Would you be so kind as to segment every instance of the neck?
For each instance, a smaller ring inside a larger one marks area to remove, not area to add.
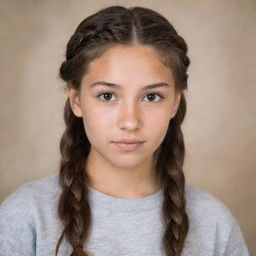
[[[90,180],[90,186],[99,191],[108,195],[120,198],[142,198],[153,194],[160,190],[160,183],[157,175],[156,174],[153,161],[153,157],[147,159],[139,165],[130,167],[121,167],[114,165],[105,159],[101,157],[95,152],[90,152],[90,153],[86,161],[85,168]]]

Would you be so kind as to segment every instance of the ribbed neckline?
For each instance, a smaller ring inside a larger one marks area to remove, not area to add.
[[[95,206],[98,207],[103,210],[104,209],[108,211],[109,210],[115,210],[129,212],[129,211],[138,212],[146,210],[156,209],[160,207],[162,203],[163,199],[163,194],[162,190],[160,190],[153,194],[149,196],[142,198],[131,199],[119,198],[108,195],[95,189],[88,185],[87,186],[89,190],[89,194],[90,202],[91,206]],[[50,175],[55,178],[55,182],[59,184],[59,174]],[[61,186],[60,189],[61,191]]]
[[[162,190],[160,190],[153,194],[145,197],[143,198],[139,198],[131,199],[114,197],[99,191],[95,189],[88,185],[90,196],[92,203],[96,205],[94,206],[99,206],[103,209],[110,210],[128,211],[139,212],[145,210],[150,210],[160,206],[163,197]]]

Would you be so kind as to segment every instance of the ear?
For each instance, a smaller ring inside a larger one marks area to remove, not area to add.
[[[174,117],[176,114],[179,107],[180,102],[181,98],[181,93],[179,92],[180,93],[176,93],[175,95],[174,104],[173,102],[173,107],[171,115],[171,119],[174,118]]]
[[[78,117],[82,117],[82,113],[80,104],[80,100],[79,95],[77,90],[72,87],[73,86],[68,85],[67,87],[68,95],[70,103],[71,108],[73,113],[74,113],[74,115]]]

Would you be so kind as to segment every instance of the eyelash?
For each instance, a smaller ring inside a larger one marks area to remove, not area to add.
[[[156,95],[160,97],[160,100],[158,101],[149,101],[147,102],[157,103],[161,101],[161,100],[165,98],[165,97],[158,93],[150,93],[144,96],[151,95]],[[100,96],[108,93],[111,94],[115,95],[113,92],[109,91],[105,91],[97,95],[97,98],[100,98]],[[110,102],[112,101],[101,100],[104,102]]]

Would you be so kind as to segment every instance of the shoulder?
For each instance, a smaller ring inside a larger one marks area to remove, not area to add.
[[[213,223],[211,224],[216,224],[220,223],[227,228],[231,228],[236,221],[233,215],[230,210],[224,202],[215,196],[203,190],[198,188],[191,185],[186,185],[185,191],[186,191],[187,210],[190,215],[191,219],[198,219],[207,221]]]
[[[243,235],[240,227],[238,222],[233,214],[226,204],[221,200],[215,196],[201,189],[195,187],[191,185],[186,185],[185,189],[186,197],[186,208],[188,216],[190,221],[190,225],[191,229],[190,238],[195,237],[202,240],[211,241],[216,246],[215,250],[221,253],[225,251],[228,253],[229,252],[237,250],[237,254],[232,255],[248,255]]]
[[[42,223],[44,223],[42,229],[46,229],[45,225],[50,225],[55,222],[52,221],[48,224],[45,218],[48,218],[49,214],[55,206],[58,199],[59,189],[58,180],[58,176],[52,174],[51,176],[35,181],[25,183],[19,187],[11,194],[7,197],[5,199],[0,206],[0,255],[7,255],[11,251],[16,255],[36,255],[37,240],[40,233]]]
[[[225,218],[229,219],[231,217],[231,213],[226,204],[221,200],[215,196],[211,194],[210,193],[198,188],[191,185],[186,185],[185,189],[187,204],[188,209],[192,215],[197,215],[197,216],[201,215],[202,217],[208,215],[209,211],[210,212],[213,219]]]
[[[9,211],[14,210],[21,211],[26,210],[27,213],[33,210],[33,206],[39,205],[44,203],[47,201],[55,199],[60,192],[60,186],[58,182],[58,175],[54,174],[47,177],[33,181],[24,183],[8,196],[5,199],[0,206],[0,212],[6,211],[11,212]]]

